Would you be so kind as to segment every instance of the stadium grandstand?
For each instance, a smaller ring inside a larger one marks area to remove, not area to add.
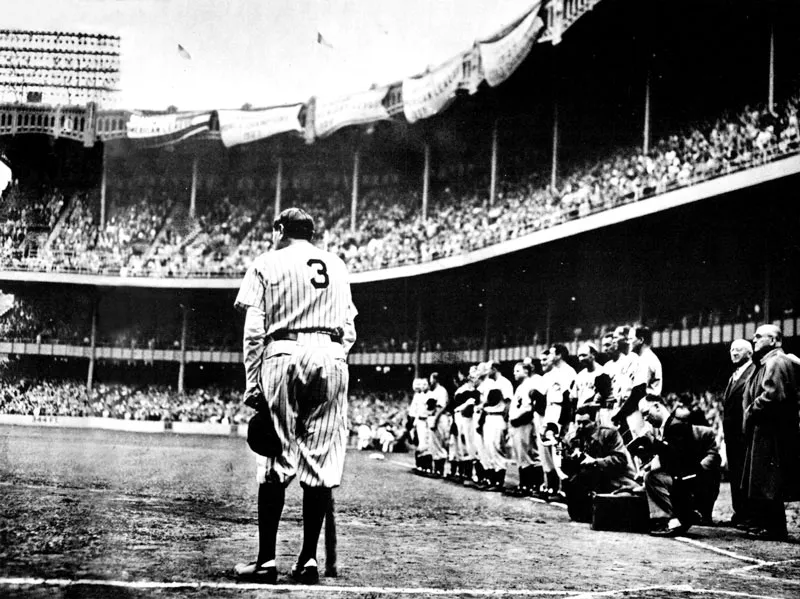
[[[7,372],[26,377],[44,398],[53,380],[78,379],[86,390],[69,410],[98,416],[112,410],[103,398],[126,394],[114,385],[153,384],[152,407],[131,398],[127,414],[165,414],[180,420],[183,403],[210,401],[209,418],[237,419],[229,394],[240,384],[240,320],[231,306],[242,275],[252,258],[269,248],[272,220],[282,206],[303,205],[317,218],[318,243],[342,256],[352,270],[360,338],[350,358],[355,386],[404,397],[414,375],[434,368],[447,374],[481,360],[515,361],[539,353],[552,342],[596,341],[616,324],[642,322],[654,330],[654,347],[664,361],[668,392],[713,390],[725,382],[726,343],[752,334],[759,322],[780,322],[790,348],[796,348],[800,214],[794,196],[800,176],[800,85],[798,7],[789,2],[676,1],[650,10],[628,0],[552,0],[539,3],[501,31],[428,71],[338,99],[320,93],[296,104],[256,109],[150,112],[114,104],[119,39],[96,36],[91,54],[106,74],[89,85],[73,73],[81,94],[48,96],[45,79],[23,92],[17,73],[0,71],[8,103],[0,105],[0,150],[12,174],[0,202],[0,283],[3,293],[0,348]],[[0,42],[17,59],[35,63],[40,54],[19,36],[52,45],[53,35],[5,31]],[[53,50],[76,53],[62,44]]]

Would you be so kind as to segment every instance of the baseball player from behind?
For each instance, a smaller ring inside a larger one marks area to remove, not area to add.
[[[356,338],[354,320],[357,312],[352,302],[348,271],[342,260],[333,254],[314,247],[310,242],[314,232],[313,219],[304,211],[293,207],[281,212],[273,227],[273,251],[257,256],[245,275],[235,302],[236,307],[245,311],[244,338],[245,393],[244,402],[266,417],[279,441],[279,447],[270,455],[257,457],[259,550],[256,561],[237,565],[233,570],[238,578],[273,584],[277,579],[275,556],[277,531],[284,504],[286,487],[297,476],[303,490],[303,544],[291,575],[298,582],[312,584],[318,582],[317,545],[326,511],[333,503],[332,489],[340,484],[343,471],[347,435],[347,396],[349,377],[346,357]]]

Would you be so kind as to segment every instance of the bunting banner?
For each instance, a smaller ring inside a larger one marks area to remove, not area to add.
[[[452,101],[461,83],[463,62],[463,54],[459,55],[441,65],[432,71],[404,80],[402,90],[404,115],[410,124],[422,119],[430,117],[444,110]]]
[[[248,143],[267,138],[276,135],[289,132],[302,132],[303,128],[300,121],[300,113],[303,108],[302,102],[294,104],[274,107],[258,110],[218,110],[222,143],[227,147]]]
[[[135,142],[142,147],[155,148],[174,144],[192,137],[209,130],[212,112],[191,112],[167,114],[154,114],[148,115],[135,112],[131,114],[126,126],[127,138]]]
[[[396,82],[387,86],[387,91],[382,101],[382,103],[389,115],[393,117],[403,113],[403,107],[402,82]]]
[[[483,75],[489,85],[495,87],[507,79],[519,66],[530,52],[536,40],[544,32],[544,23],[538,15],[541,4],[539,1],[528,14],[490,39],[477,42],[480,54]]]
[[[473,48],[466,52],[462,56],[462,74],[459,88],[467,91],[470,95],[474,95],[477,91],[479,86],[483,79],[480,53],[476,44]]]
[[[384,101],[389,90],[388,85],[335,99],[317,98],[316,103],[313,126],[316,137],[325,137],[346,126],[364,124],[389,119],[390,115]]]

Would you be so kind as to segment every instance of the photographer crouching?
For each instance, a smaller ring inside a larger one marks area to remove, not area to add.
[[[711,524],[711,515],[720,487],[720,457],[715,434],[711,428],[691,424],[687,419],[690,413],[680,405],[673,411],[660,396],[649,395],[640,401],[640,409],[646,422],[650,424],[653,430],[634,440],[628,446],[629,451],[641,460],[644,465],[641,469],[650,512],[652,536],[676,536],[685,532],[693,524]]]
[[[590,522],[592,518],[592,497],[594,493],[611,493],[631,489],[636,486],[632,461],[617,430],[596,423],[596,407],[585,405],[577,409],[575,421],[576,427],[574,432],[565,439],[562,469],[568,478],[561,483],[567,498],[568,513],[573,521]]]

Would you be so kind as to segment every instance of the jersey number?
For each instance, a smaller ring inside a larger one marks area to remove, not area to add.
[[[316,273],[310,282],[315,289],[323,289],[328,287],[330,280],[328,274],[326,265],[322,260],[316,259],[311,259],[306,263],[310,267],[316,267]]]

